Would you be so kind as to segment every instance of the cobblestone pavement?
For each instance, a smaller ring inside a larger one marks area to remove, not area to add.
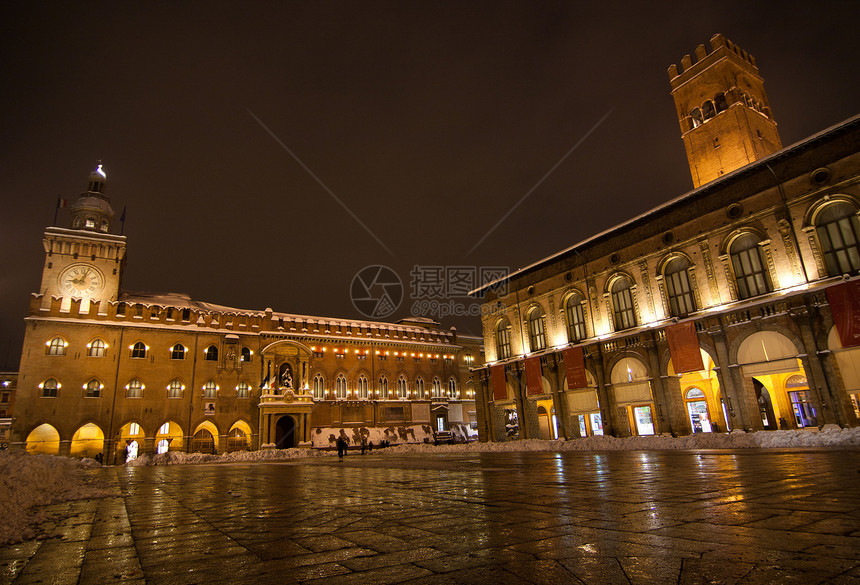
[[[52,538],[0,548],[0,583],[102,584],[307,583],[515,584],[522,583],[860,583],[860,450],[770,451],[547,453],[411,456],[349,455],[344,462],[331,458],[303,462],[103,469],[98,472],[116,481],[116,496],[55,506],[53,511],[68,512],[68,518],[49,527]]]

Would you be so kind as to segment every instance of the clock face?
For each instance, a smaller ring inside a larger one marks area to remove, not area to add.
[[[100,271],[91,265],[81,264],[76,264],[68,267],[60,274],[59,281],[59,289],[65,295],[77,298],[90,297],[100,293],[104,286],[104,278]]]

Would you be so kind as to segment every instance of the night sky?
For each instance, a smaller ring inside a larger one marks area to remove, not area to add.
[[[38,290],[43,262],[42,232],[52,221],[58,194],[74,202],[99,158],[108,176],[107,192],[118,215],[127,206],[128,261],[123,287],[132,290],[189,293],[193,298],[240,308],[362,319],[349,298],[350,281],[361,268],[377,263],[392,267],[408,287],[412,266],[524,266],[693,188],[670,93],[666,68],[719,31],[756,57],[785,146],[858,113],[860,44],[856,2],[395,2],[170,3],[166,2],[2,3],[0,171],[3,208],[0,218],[0,365],[17,370],[29,294]],[[480,334],[479,319],[444,319],[462,332]],[[532,194],[470,254],[470,250],[530,190]],[[409,289],[391,320],[409,315]],[[580,140],[581,144],[534,190],[541,178]],[[340,199],[375,236],[371,235],[336,201]],[[57,224],[69,226],[65,210]]]

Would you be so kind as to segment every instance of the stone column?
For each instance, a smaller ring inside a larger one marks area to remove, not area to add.
[[[667,432],[675,434],[670,405],[671,404],[667,397],[663,384],[663,380],[661,376],[657,342],[652,339],[645,342],[644,346],[647,352],[653,387],[653,391],[659,419],[659,433]]]
[[[716,350],[716,362],[719,367],[718,376],[722,393],[725,397],[729,409],[730,415],[733,419],[731,425],[732,429],[745,429],[750,428],[751,414],[743,398],[744,387],[742,374],[738,366],[730,367],[728,349],[724,332],[720,324],[717,329],[709,331]],[[758,408],[756,404],[755,418],[758,418]]]

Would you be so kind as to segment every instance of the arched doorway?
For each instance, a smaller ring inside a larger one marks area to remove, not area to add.
[[[197,431],[193,437],[192,442],[192,452],[207,454],[215,454],[215,443],[213,435],[209,430],[204,428]]]
[[[60,441],[60,436],[56,428],[46,423],[32,430],[27,437],[26,444],[26,451],[31,454],[48,454],[55,455],[59,453]]]
[[[759,409],[763,427],[767,430],[808,426],[818,426],[815,414],[820,408],[818,397],[811,392],[789,387],[789,380],[808,379],[794,343],[784,335],[775,331],[758,331],[745,338],[738,348],[737,359],[744,377],[751,379]],[[794,411],[802,415],[796,418]]]
[[[774,413],[772,401],[769,392],[759,380],[753,378],[753,384],[755,388],[756,398],[759,408],[761,420],[765,430],[777,430],[776,418]]]
[[[227,441],[227,452],[245,450],[250,450],[251,446],[250,444],[251,430],[249,425],[243,421],[237,421],[231,428],[228,434]]]
[[[692,433],[709,432],[718,432],[723,429],[731,431],[731,420],[723,398],[716,369],[716,364],[708,352],[700,348],[703,370],[677,373],[672,359],[668,361],[667,371],[670,377],[678,376],[681,395]]]
[[[97,454],[102,453],[104,446],[104,435],[102,430],[96,425],[91,422],[79,428],[73,435],[70,450],[71,457],[95,458]]]
[[[276,448],[280,449],[295,448],[295,421],[291,416],[286,415],[279,418],[276,425]]]
[[[631,357],[624,357],[615,364],[611,371],[610,378],[617,405],[625,409],[631,434],[639,436],[657,434],[656,421],[654,414],[654,406],[649,375],[644,363],[637,358]]]

